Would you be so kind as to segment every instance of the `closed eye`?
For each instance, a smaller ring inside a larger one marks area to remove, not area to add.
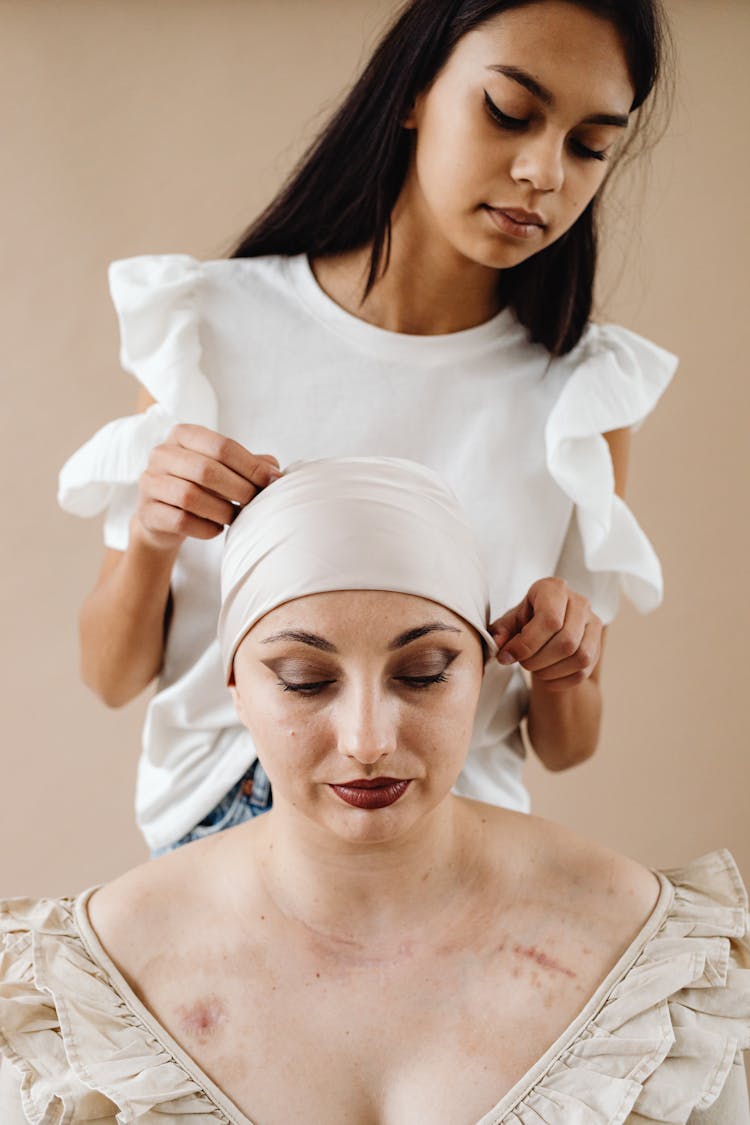
[[[279,678],[278,685],[286,692],[291,692],[309,696],[317,695],[335,682],[334,680],[310,682],[291,682]]]
[[[444,670],[436,675],[424,676],[404,676],[398,677],[398,680],[407,687],[417,690],[422,690],[438,683],[447,682],[448,676]]]
[[[606,150],[598,150],[592,149],[577,140],[572,139],[570,143],[573,150],[578,155],[585,159],[593,159],[601,161],[606,161],[608,157]]]
[[[515,118],[504,113],[492,100],[486,90],[484,90],[485,105],[491,116],[498,124],[504,128],[512,130],[519,130],[525,127],[528,123],[528,118]]]

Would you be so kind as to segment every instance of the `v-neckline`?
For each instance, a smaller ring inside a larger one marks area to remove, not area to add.
[[[672,884],[662,872],[652,871],[660,883],[660,891],[653,909],[637,934],[578,1014],[544,1053],[495,1104],[473,1125],[501,1125],[503,1116],[518,1105],[532,1090],[561,1053],[572,1045],[586,1026],[601,1010],[613,989],[638,958],[645,947],[659,929],[672,906],[675,891]],[[88,917],[88,900],[100,886],[94,886],[83,892],[74,902],[74,916],[80,938],[91,960],[103,970],[114,990],[146,1030],[190,1077],[211,1102],[226,1116],[231,1125],[255,1125],[202,1069],[140,1000],[101,943]]]

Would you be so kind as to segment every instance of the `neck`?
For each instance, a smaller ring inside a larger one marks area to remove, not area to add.
[[[336,303],[361,319],[387,330],[418,335],[441,335],[474,327],[490,319],[502,306],[497,290],[498,270],[466,258],[434,231],[434,223],[424,213],[424,202],[415,196],[416,190],[408,180],[391,215],[392,230],[390,259],[386,273],[381,273],[364,302],[361,297],[369,269],[371,246],[314,261],[314,271],[319,284]]]
[[[371,943],[394,932],[418,931],[433,924],[441,911],[456,910],[457,900],[466,892],[477,869],[476,846],[462,803],[450,796],[400,839],[380,844],[353,843],[337,837],[281,803],[264,816],[258,856],[265,890],[280,914],[320,936]]]

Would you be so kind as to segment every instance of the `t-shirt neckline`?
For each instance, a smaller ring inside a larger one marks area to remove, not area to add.
[[[473,327],[450,333],[433,335],[419,335],[397,332],[374,325],[356,316],[339,305],[322,289],[314,275],[308,256],[304,253],[284,259],[283,265],[289,281],[307,310],[320,322],[358,346],[379,356],[416,363],[465,359],[476,351],[482,350],[506,337],[511,329],[522,329],[510,307],[502,309],[487,321]]]

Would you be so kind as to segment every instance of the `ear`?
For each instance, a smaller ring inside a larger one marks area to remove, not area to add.
[[[421,91],[413,100],[408,111],[401,120],[401,125],[404,129],[413,130],[418,129],[420,110],[423,95]]]
[[[241,722],[246,726],[246,717],[243,702],[234,682],[229,685],[229,690],[231,694],[237,715]]]

